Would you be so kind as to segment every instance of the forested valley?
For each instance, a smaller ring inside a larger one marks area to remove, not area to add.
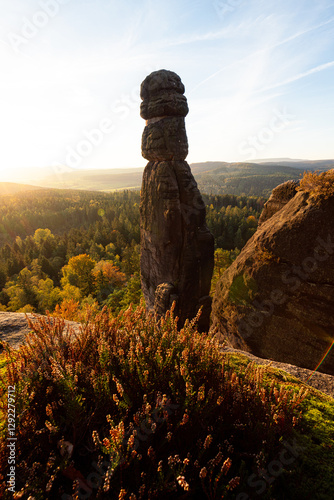
[[[0,196],[0,310],[7,311],[50,313],[72,320],[81,320],[88,306],[98,309],[106,305],[115,314],[132,304],[138,304],[142,297],[140,285],[140,217],[139,212],[140,192],[130,190],[111,193],[49,189],[43,189]],[[253,197],[226,195],[203,195],[207,210],[207,224],[215,239],[215,268],[212,284],[213,289],[219,276],[233,261],[249,238],[254,234],[259,216],[265,201],[263,197]]]

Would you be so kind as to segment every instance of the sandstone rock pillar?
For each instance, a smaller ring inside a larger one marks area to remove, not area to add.
[[[146,121],[142,139],[142,156],[150,161],[145,168],[142,182],[140,210],[141,218],[141,276],[142,288],[148,311],[154,311],[160,318],[176,301],[176,313],[179,317],[179,326],[183,325],[186,319],[192,319],[197,313],[199,308],[203,306],[198,328],[203,331],[208,330],[211,307],[211,299],[209,294],[214,262],[214,240],[205,223],[205,205],[189,166],[185,159],[188,153],[188,144],[185,127],[185,117],[188,112],[187,100],[184,94],[184,86],[177,74],[165,69],[151,73],[141,84],[141,96],[142,100],[140,114]]]

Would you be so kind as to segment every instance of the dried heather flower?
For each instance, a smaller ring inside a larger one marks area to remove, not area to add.
[[[193,387],[191,383],[190,382],[186,382],[186,395],[189,396],[191,394]]]
[[[207,449],[210,445],[211,444],[213,439],[211,435],[208,435],[205,440],[204,445],[204,449]]]
[[[183,464],[186,466],[189,465],[190,461],[188,458],[186,458],[183,460]]]
[[[217,405],[221,405],[221,403],[222,403],[224,399],[223,396],[219,396],[217,400]]]
[[[230,468],[232,464],[232,460],[229,458],[227,458],[224,462],[222,467],[221,470],[222,474],[226,475]]]
[[[51,432],[56,432],[57,430],[57,428],[51,424],[52,423],[46,420],[45,423],[46,428]]]
[[[116,386],[117,390],[121,397],[123,396],[124,392],[122,385],[118,382],[117,381]]]
[[[206,467],[203,467],[200,472],[199,475],[200,478],[203,479],[207,476],[207,471]]]
[[[101,443],[99,435],[97,431],[93,431],[92,434],[93,441],[96,447],[102,446],[101,445]]]
[[[145,491],[146,485],[144,484],[140,486],[139,490],[140,498],[141,498]]]
[[[111,444],[109,439],[108,438],[104,438],[103,440],[103,444],[107,449],[111,448]]]
[[[46,492],[49,492],[51,490],[54,479],[55,479],[55,475],[51,475],[51,476],[46,486]]]
[[[185,481],[185,477],[183,476],[179,476],[178,475],[177,480],[179,484],[185,491],[189,491],[189,484]]]
[[[222,451],[221,453],[220,450],[214,459],[214,466],[217,466],[221,461],[223,457]]]
[[[229,482],[228,485],[228,489],[230,489],[230,490],[235,488],[235,487],[239,485],[240,481],[240,477],[234,477],[236,478],[232,478]]]
[[[121,489],[121,490],[119,494],[118,500],[124,500],[125,498],[127,493],[125,489]]]
[[[203,384],[199,389],[198,391],[197,400],[199,402],[203,400],[205,396],[205,387]]]
[[[133,434],[129,437],[128,442],[128,446],[129,448],[133,448],[135,440],[135,438]]]
[[[53,413],[52,410],[52,406],[49,404],[47,404],[46,409],[46,413],[47,417],[52,418]]]
[[[180,425],[184,425],[188,423],[187,422],[189,421],[189,415],[186,413],[184,413],[182,420],[180,424]]]
[[[151,405],[147,403],[145,407],[145,413],[148,415],[150,415],[152,409]]]

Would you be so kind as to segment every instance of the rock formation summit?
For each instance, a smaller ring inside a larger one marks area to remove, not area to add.
[[[276,188],[264,208],[257,231],[248,242],[232,265],[226,270],[218,283],[213,303],[213,327],[235,348],[242,349],[258,356],[315,370],[320,362],[319,371],[334,375],[334,337],[334,174],[329,172],[318,176],[311,173],[305,182],[303,178],[300,185],[290,181]]]
[[[179,326],[183,325],[185,320],[194,318],[202,305],[202,312],[198,326],[203,331],[208,330],[211,307],[210,288],[214,262],[214,240],[205,223],[206,212],[204,203],[188,164],[185,160],[188,153],[188,144],[185,127],[185,119],[188,109],[184,86],[179,76],[172,71],[162,70],[151,73],[141,84],[141,102],[140,115],[147,121],[142,138],[142,156],[150,161],[145,168],[142,182],[140,210],[141,218],[141,276],[142,288],[147,308],[161,317],[176,301],[176,313],[179,318]]]

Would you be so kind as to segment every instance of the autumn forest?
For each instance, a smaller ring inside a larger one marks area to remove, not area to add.
[[[74,190],[42,189],[0,196],[0,310],[9,311],[44,313],[48,311],[68,319],[79,319],[88,306],[99,309],[106,304],[112,312],[117,313],[131,304],[138,304],[142,296],[140,286],[140,238],[139,215],[140,193],[136,191],[126,191],[107,193]],[[220,274],[232,262],[246,242],[255,232],[259,215],[265,202],[265,198],[228,195],[203,195],[207,210],[207,223],[215,239],[215,269],[212,284],[213,289]]]

